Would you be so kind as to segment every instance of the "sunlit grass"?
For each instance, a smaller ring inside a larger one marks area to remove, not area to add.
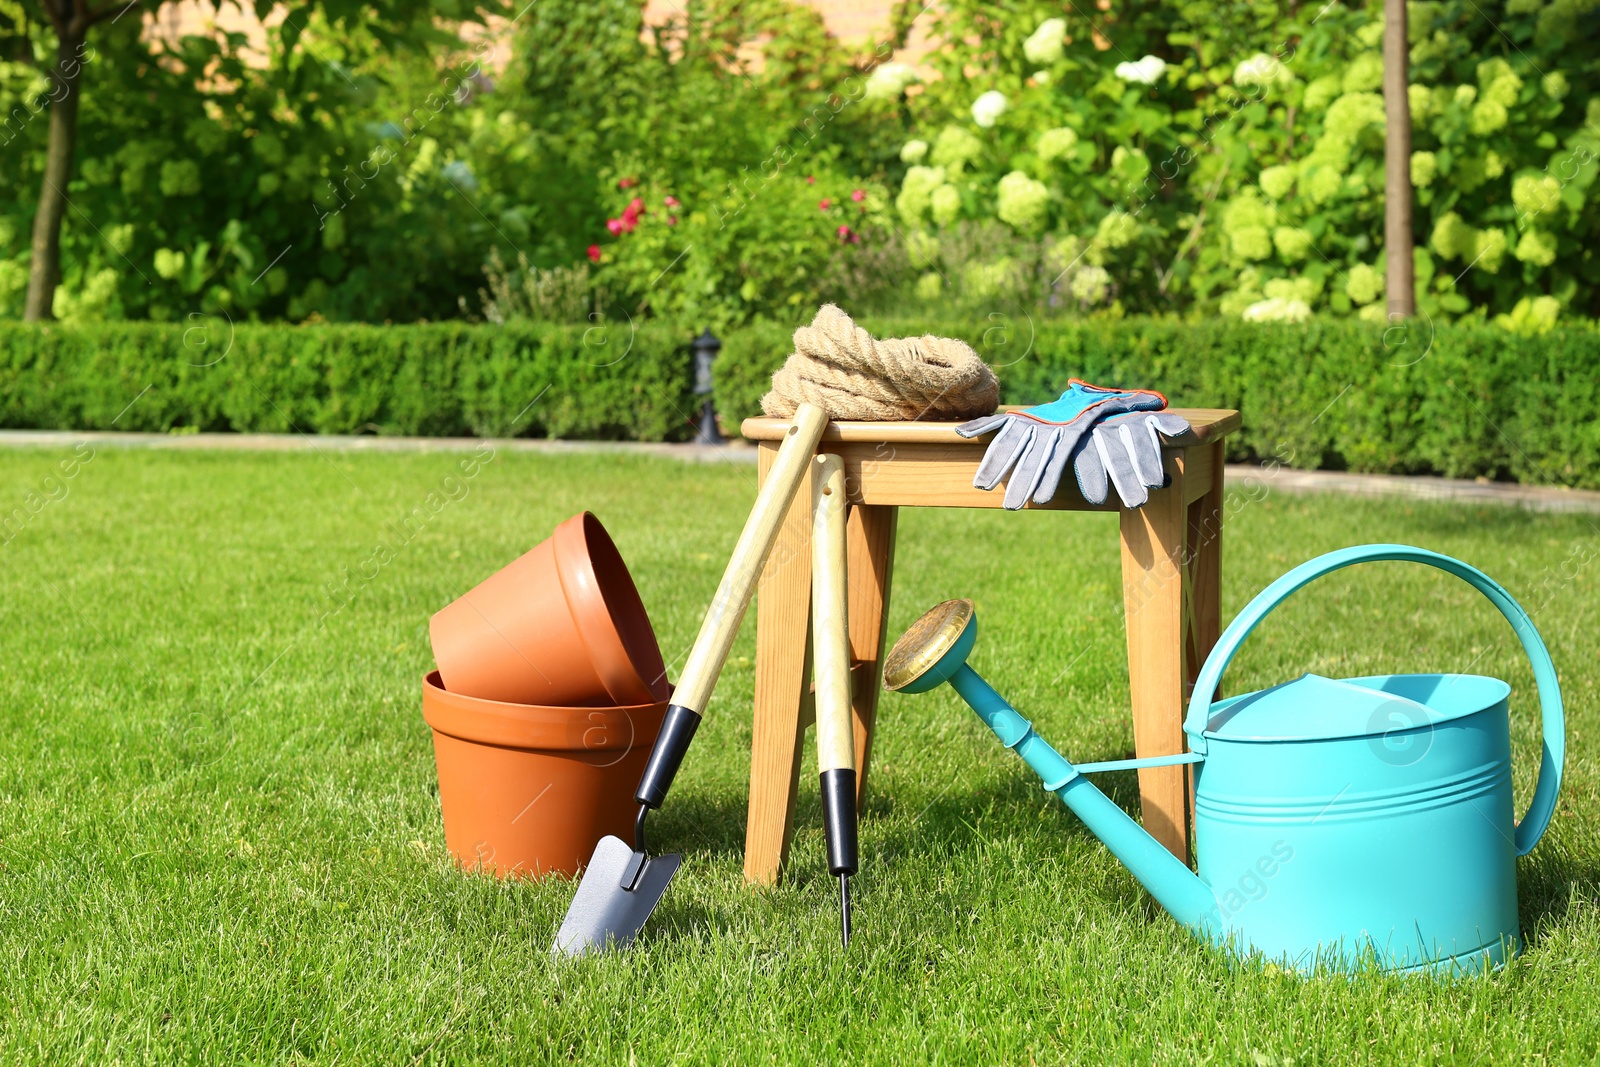
[[[1531,607],[1563,673],[1571,746],[1563,801],[1545,843],[1518,867],[1527,954],[1497,975],[1456,984],[1370,975],[1305,979],[1232,963],[1190,939],[950,693],[885,697],[863,826],[856,943],[841,957],[811,767],[803,778],[790,878],[777,890],[748,889],[742,871],[754,626],[742,635],[654,839],[687,859],[640,947],[617,957],[557,965],[546,952],[573,888],[567,881],[505,883],[456,871],[443,847],[429,735],[419,713],[429,614],[584,507],[600,515],[631,565],[675,673],[754,495],[754,468],[615,456],[497,456],[403,545],[390,528],[458,471],[456,455],[150,453],[102,449],[57,484],[66,451],[7,451],[0,460],[0,515],[24,509],[0,549],[0,1056],[38,1062],[281,1061],[881,1062],[962,1061],[1472,1062],[1596,1056],[1600,779],[1585,736],[1597,710],[1599,591],[1595,527],[1583,516],[1277,494],[1236,505],[1225,539],[1224,618],[1291,565],[1333,547],[1376,540],[1418,543],[1477,563]],[[1108,759],[1131,751],[1115,520],[1106,516],[915,511],[903,514],[891,634],[946,596],[974,596],[985,621],[973,662],[1070,757]],[[1537,750],[1531,676],[1505,623],[1463,583],[1392,563],[1341,573],[1304,591],[1253,636],[1228,679],[1234,693],[1299,674],[1469,669],[1512,681],[1519,798],[1526,798]],[[1137,810],[1132,774],[1106,781],[1115,799]],[[395,549],[387,566],[363,567],[381,541]]]

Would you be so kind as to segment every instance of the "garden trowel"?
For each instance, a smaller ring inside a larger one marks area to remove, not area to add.
[[[557,934],[553,954],[575,956],[627,945],[638,933],[664,893],[682,858],[677,854],[649,857],[643,829],[648,811],[660,807],[697,728],[759,578],[822,435],[828,417],[820,408],[804,403],[798,409],[763,484],[688,657],[636,792],[639,809],[632,848],[614,835],[601,839]]]

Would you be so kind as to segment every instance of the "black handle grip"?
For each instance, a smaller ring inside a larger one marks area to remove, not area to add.
[[[701,720],[698,713],[684,706],[673,704],[669,707],[636,792],[636,802],[649,808],[659,808],[663,802]]]
[[[830,873],[834,875],[847,874],[853,875],[858,869],[857,819],[856,806],[856,774],[854,769],[835,769],[822,772],[820,776],[825,832]]]

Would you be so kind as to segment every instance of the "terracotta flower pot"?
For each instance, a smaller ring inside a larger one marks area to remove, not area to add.
[[[576,873],[589,859],[601,837],[610,834],[631,841],[637,808],[633,795],[666,710],[666,702],[632,707],[543,707],[482,700],[446,691],[436,670],[423,679],[423,713],[433,735],[447,848],[463,868],[487,870],[501,877]]]
[[[623,560],[600,522],[586,511],[560,524],[550,537],[434,615],[430,622],[431,643],[440,673],[450,691],[489,700],[554,707],[647,705],[665,700],[668,689],[663,662],[650,622]]]

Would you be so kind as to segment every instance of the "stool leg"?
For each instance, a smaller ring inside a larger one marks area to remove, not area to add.
[[[858,809],[863,799],[880,690],[898,518],[898,507],[855,505],[850,509],[848,533],[849,628],[852,660],[861,666],[854,672],[855,686],[852,699]]]
[[[1200,670],[1220,635],[1220,598],[1222,543],[1224,508],[1224,447],[1220,442],[1209,447],[1214,448],[1212,485],[1209,491],[1188,505],[1188,526],[1186,553],[1191,594],[1193,628],[1190,634],[1185,695],[1186,701]]]
[[[1190,588],[1191,626],[1187,643],[1184,701],[1187,706],[1195,680],[1221,634],[1220,605],[1222,543],[1224,511],[1224,443],[1213,444],[1211,489],[1188,505],[1188,526],[1186,546],[1187,574]],[[1186,768],[1191,813],[1193,808],[1194,764]],[[1220,687],[1213,699],[1221,699]]]
[[[1181,459],[1173,457],[1167,462],[1173,478],[1169,487],[1152,492],[1144,507],[1120,511],[1124,599],[1135,750],[1138,758],[1183,752],[1182,718],[1184,714],[1186,633],[1185,618],[1184,547],[1187,523]],[[1188,861],[1188,791],[1185,766],[1139,769],[1143,827],[1181,860]]]
[[[811,493],[809,472],[796,494],[760,580],[757,598],[757,629],[751,771],[744,872],[748,882],[773,885],[780,879],[792,835],[803,735],[808,718],[802,714],[802,705],[808,695],[811,573]],[[759,459],[763,480],[777,450],[762,443]]]

